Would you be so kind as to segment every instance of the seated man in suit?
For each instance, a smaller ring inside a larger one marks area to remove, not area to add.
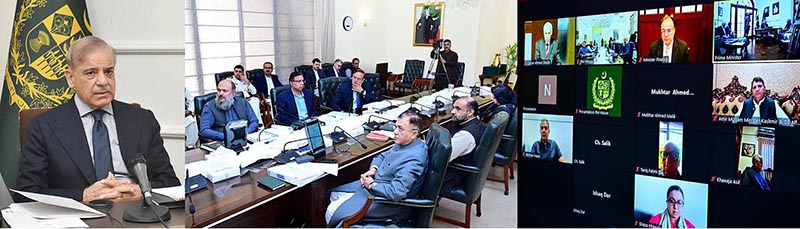
[[[742,180],[741,185],[759,190],[771,191],[770,184],[766,179],[764,175],[763,168],[763,162],[761,156],[758,154],[754,154],[751,161],[752,163],[750,167],[745,168],[742,174]]]
[[[244,96],[256,115],[259,124],[264,124],[261,117],[260,104],[260,99],[256,96],[257,92],[255,87],[249,80],[246,76],[242,65],[236,65],[234,68],[234,76],[230,79],[234,84],[234,89],[243,93]]]
[[[623,45],[622,49],[619,54],[623,59],[624,64],[629,64],[634,63],[633,57],[633,43],[629,42],[627,38],[623,38]]]
[[[277,110],[277,119],[285,124],[289,124],[299,120],[305,119],[309,117],[313,117],[318,116],[311,92],[304,88],[304,82],[303,75],[298,72],[292,72],[289,78],[290,82],[289,84],[290,90],[286,92],[278,94],[275,106]]]
[[[279,77],[273,73],[274,67],[271,62],[265,62],[263,65],[263,75],[257,75],[254,80],[254,84],[257,92],[262,93],[265,97],[269,98],[269,91],[273,88],[277,87],[281,87],[284,85],[280,81]]]
[[[485,127],[477,117],[478,107],[478,103],[471,97],[459,97],[454,103],[451,112],[452,120],[456,122],[456,126],[453,132],[452,141],[452,149],[449,161],[451,162],[466,163],[472,160],[472,153],[477,146],[484,131]],[[443,179],[442,192],[449,192],[455,186],[461,183],[466,173],[460,170],[448,170]]]
[[[740,122],[749,123],[755,125],[762,124],[762,120],[767,121],[783,121],[779,124],[787,124],[789,119],[780,107],[775,100],[771,99],[767,94],[766,89],[766,85],[761,77],[754,77],[751,83],[751,90],[752,96],[744,101],[742,105],[742,109],[738,111],[733,120],[735,122]],[[773,123],[764,123],[768,125]]]
[[[553,30],[553,26],[551,22],[546,22],[543,26],[543,37],[537,41],[535,46],[536,48],[535,52],[534,59],[538,61],[550,61],[551,64],[558,64],[558,57],[556,56],[559,52],[558,41],[552,38]]]
[[[422,118],[416,113],[412,111],[406,111],[399,116],[394,132],[395,136],[392,148],[385,152],[380,154],[373,159],[369,170],[361,175],[360,180],[339,186],[331,190],[331,202],[327,209],[325,217],[329,227],[336,227],[341,226],[343,219],[348,216],[352,215],[362,207],[370,194],[378,197],[382,197],[394,201],[398,201],[408,197],[413,198],[417,197],[421,191],[423,182],[422,175],[427,171],[427,145],[419,137],[423,122]],[[408,218],[411,212],[411,207],[395,205],[390,205],[373,202],[362,219],[367,220],[391,220],[395,222]]]
[[[217,90],[218,99],[207,102],[204,106],[201,114],[200,127],[200,136],[211,140],[220,141],[224,141],[224,128],[227,123],[235,120],[246,119],[248,124],[246,129],[247,133],[252,133],[256,131],[258,127],[257,119],[253,110],[250,106],[243,98],[236,96],[236,86],[228,79],[220,81],[218,85]]]
[[[24,143],[21,149],[16,189],[24,191],[66,197],[85,203],[100,199],[115,201],[131,201],[142,199],[140,186],[131,182],[139,179],[133,172],[133,159],[142,155],[147,163],[147,176],[153,189],[181,185],[175,174],[161,136],[159,124],[151,111],[115,100],[115,49],[101,39],[93,36],[87,36],[73,42],[67,54],[67,68],[65,72],[67,83],[76,93],[72,99],[63,104],[37,116],[30,120]],[[24,201],[25,197],[18,196],[19,201]]]
[[[352,77],[352,75],[355,71],[360,69],[360,59],[358,58],[353,58],[351,62],[352,63],[352,67],[348,69],[345,70],[347,77]]]
[[[321,60],[315,57],[312,61],[312,68],[307,70],[303,75],[303,76],[306,81],[304,82],[311,90],[317,96],[319,96],[319,91],[317,90],[318,86],[318,80],[322,78],[326,78],[325,75],[320,68],[321,68]]]
[[[363,84],[365,75],[364,70],[358,69],[353,75],[350,85],[340,85],[337,90],[335,97],[333,98],[332,107],[335,111],[352,112],[356,113],[356,109],[361,109],[363,105],[378,100],[374,93],[371,89],[368,84]]]
[[[661,35],[661,39],[652,43],[649,49],[649,57],[660,58],[664,57],[666,59],[665,63],[689,63],[689,51],[687,43],[675,37],[676,29],[676,24],[673,18],[668,15],[662,18],[660,26]]]
[[[332,68],[326,70],[326,77],[345,77],[346,73],[344,69],[342,69],[342,67],[343,63],[341,59],[336,59],[333,64]]]

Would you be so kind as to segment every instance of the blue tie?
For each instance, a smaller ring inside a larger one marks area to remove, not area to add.
[[[102,180],[107,176],[108,172],[113,171],[109,137],[107,128],[102,119],[104,112],[103,110],[94,110],[92,114],[95,120],[92,130],[92,140],[93,144],[95,172],[97,180]]]
[[[361,102],[359,94],[355,91],[354,92],[354,103],[353,112],[355,113],[357,109],[357,108],[361,106]]]
[[[763,176],[759,173],[756,174],[756,179],[760,186],[762,190],[770,191],[769,185],[767,183]]]

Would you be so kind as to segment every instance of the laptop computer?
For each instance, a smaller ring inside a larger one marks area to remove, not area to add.
[[[2,174],[0,174],[0,209],[4,209],[8,207],[9,207],[10,204],[14,203],[14,202],[10,193],[3,179]]]

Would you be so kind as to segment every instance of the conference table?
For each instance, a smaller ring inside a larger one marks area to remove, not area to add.
[[[338,176],[328,174],[301,187],[288,183],[284,186],[273,191],[256,182],[267,175],[266,169],[251,171],[237,177],[216,183],[187,195],[185,203],[185,227],[326,227],[324,213],[328,203],[328,190],[339,185],[357,180],[362,173],[368,170],[373,157],[389,149],[394,143],[391,139],[387,141],[373,141],[365,139],[366,133],[354,137],[367,146],[365,150],[357,145],[347,146],[347,141],[326,148],[325,158],[337,159],[339,167]],[[450,111],[453,105],[447,105],[444,113],[435,112],[430,116],[422,116],[425,122],[421,135],[425,133],[431,124],[435,122],[451,130],[454,125],[450,120]],[[414,101],[430,101],[432,96],[442,94],[444,90],[433,94],[430,90],[395,99],[410,103]],[[186,152],[186,164],[202,160],[207,151],[197,149]],[[483,109],[491,102],[491,96],[481,91],[482,95],[473,97]],[[190,203],[197,209],[193,215],[188,212]],[[334,148],[348,148],[349,152],[343,153]],[[322,158],[317,156],[315,162]],[[442,101],[446,99],[435,99]]]
[[[123,220],[123,216],[125,209],[131,206],[141,205],[142,201],[131,201],[129,202],[116,202],[108,211],[108,215],[113,216],[117,221],[112,220],[109,216],[91,219],[84,219],[84,221],[89,227],[96,228],[110,228],[114,227],[137,228],[161,228],[165,227],[159,222],[153,223],[134,223]],[[183,208],[174,208],[170,209],[171,219],[163,221],[169,228],[180,228],[185,227],[184,220],[185,212]]]

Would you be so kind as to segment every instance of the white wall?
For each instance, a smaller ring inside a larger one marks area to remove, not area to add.
[[[153,111],[162,128],[161,133],[165,141],[164,145],[169,153],[176,174],[183,183],[184,172],[184,136],[182,102],[183,95],[182,86],[184,82],[183,45],[183,15],[184,1],[163,1],[151,0],[133,1],[111,0],[87,0],[87,6],[93,34],[104,39],[117,49],[117,79],[116,98],[121,101],[141,103],[142,107]],[[0,1],[0,53],[1,58],[0,67],[5,73],[11,29],[16,1]]]
[[[337,25],[341,24],[342,19],[348,15],[354,18],[356,26],[350,31],[344,31],[340,25],[336,29],[336,58],[350,59],[354,56],[361,58],[361,66],[368,72],[374,72],[376,63],[389,62],[389,70],[396,73],[401,73],[406,59],[420,59],[426,61],[426,71],[431,61],[429,54],[432,47],[416,47],[412,45],[414,20],[414,3],[421,3],[425,1],[404,0],[397,1],[338,0],[335,7]],[[459,54],[459,62],[464,62],[466,66],[464,78],[464,85],[472,85],[482,70],[482,66],[490,65],[495,52],[504,53],[503,47],[516,41],[516,0],[494,0],[490,1],[478,1],[468,6],[449,5],[446,1],[441,36],[452,40],[452,49]],[[370,18],[371,24],[365,27],[363,25],[364,18]]]

